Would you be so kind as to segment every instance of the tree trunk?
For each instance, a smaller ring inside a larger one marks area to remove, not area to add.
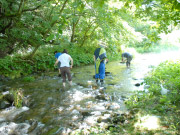
[[[87,34],[92,26],[93,22],[90,24],[89,25],[86,30],[84,35],[83,40],[80,46],[81,48],[83,46],[85,42],[88,38]],[[92,32],[93,32],[93,31],[92,30]],[[90,33],[90,35],[91,35],[91,34]]]
[[[50,28],[42,34],[44,38],[45,40],[45,38],[54,25],[58,22],[56,21],[53,23],[52,23]],[[30,55],[30,58],[33,58],[36,52],[41,45],[37,45],[34,49]],[[62,8],[60,10],[60,15],[64,9],[66,4],[68,1],[69,0],[65,0],[65,2],[63,4]]]
[[[76,27],[80,19],[80,15],[78,19],[75,24],[74,20],[73,22],[73,26],[72,31],[71,40],[70,40],[72,44],[74,42],[74,38],[75,32]]]
[[[36,52],[40,46],[39,44],[38,46],[36,46],[32,52],[29,57],[32,58],[33,58]]]

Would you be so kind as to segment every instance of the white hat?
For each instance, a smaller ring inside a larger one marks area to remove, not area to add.
[[[101,42],[99,44],[100,47],[106,48],[107,46],[106,47],[105,43]]]

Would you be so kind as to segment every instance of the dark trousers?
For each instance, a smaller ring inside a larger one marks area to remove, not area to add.
[[[62,79],[63,77],[63,82],[66,82],[66,74],[68,78],[68,81],[72,81],[72,79],[70,71],[70,67],[60,67],[61,75]]]

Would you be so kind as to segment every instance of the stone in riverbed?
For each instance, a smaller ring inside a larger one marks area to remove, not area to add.
[[[7,101],[0,101],[0,109],[4,109],[10,107],[12,105]]]
[[[135,86],[137,86],[137,87],[141,85],[140,83],[136,83]]]

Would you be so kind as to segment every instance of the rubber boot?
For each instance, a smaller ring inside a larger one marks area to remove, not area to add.
[[[100,80],[101,86],[105,85],[104,84],[104,80]]]
[[[96,79],[96,83],[98,84],[98,79]]]

